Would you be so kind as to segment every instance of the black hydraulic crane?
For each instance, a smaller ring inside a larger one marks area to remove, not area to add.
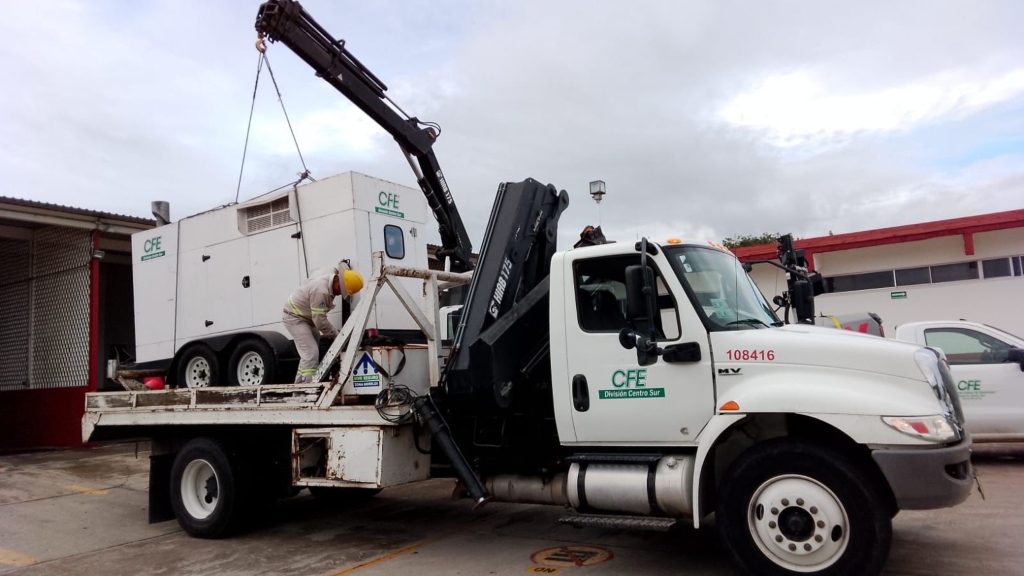
[[[473,270],[454,344],[440,386],[415,400],[412,406],[475,501],[485,502],[486,493],[469,464],[472,460],[479,471],[496,463],[530,471],[545,467],[557,454],[557,442],[550,391],[548,285],[551,259],[556,250],[558,219],[568,205],[567,192],[531,179],[499,185],[475,269],[470,260],[471,244],[432,148],[439,132],[435,125],[408,116],[385,95],[387,87],[346,49],[344,41],[334,39],[294,0],[270,0],[261,5],[255,22],[260,38],[283,43],[395,138],[404,152],[438,221],[444,251],[455,271]],[[552,450],[537,450],[538,445],[556,447]]]
[[[346,49],[344,40],[336,40],[294,0],[270,0],[261,5],[254,25],[261,38],[281,42],[313,68],[315,72],[369,116],[395,139],[406,156],[439,226],[442,248],[438,256],[451,258],[451,269],[456,272],[472,270],[472,245],[432,147],[439,134],[438,126],[409,116],[386,95],[387,86]]]

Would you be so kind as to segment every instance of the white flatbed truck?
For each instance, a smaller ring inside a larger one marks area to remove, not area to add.
[[[468,419],[451,399],[439,403],[473,474],[486,487],[483,499],[562,505],[573,511],[563,521],[574,524],[663,530],[682,520],[701,528],[713,512],[728,547],[752,573],[878,573],[886,559],[891,537],[891,517],[900,510],[952,506],[967,498],[973,481],[969,440],[960,423],[955,385],[940,357],[928,348],[812,326],[765,326],[748,322],[729,326],[723,303],[696,306],[718,278],[720,294],[740,316],[772,321],[760,296],[731,254],[697,242],[664,245],[646,264],[654,270],[663,328],[657,339],[661,358],[622,347],[618,330],[597,328],[604,320],[592,315],[593,303],[616,289],[637,293],[622,262],[642,259],[632,245],[614,244],[556,253],[551,261],[549,323],[551,332],[549,410],[531,418],[540,429],[552,424],[557,437],[525,449],[512,437],[504,445],[485,437],[490,426],[466,428]],[[352,376],[317,384],[187,389],[89,394],[83,426],[85,440],[145,435],[153,439],[150,515],[154,521],[175,515],[186,531],[197,536],[220,536],[239,526],[259,500],[284,495],[295,486],[321,490],[317,497],[356,498],[371,496],[383,488],[452,473],[446,453],[429,455],[429,422],[391,421],[412,408],[407,404],[378,409],[359,394]],[[422,278],[428,298],[425,308],[411,311],[428,336],[427,354],[413,357],[428,369],[399,372],[393,382],[423,399],[438,391],[442,355],[435,294],[438,283],[465,280],[458,275],[378,266],[363,300],[337,340],[360,334],[375,291],[397,276]],[[384,364],[396,350],[361,350],[349,344],[339,373],[352,375],[365,351]],[[731,299],[726,286],[740,287]],[[513,429],[515,415],[503,419]]]
[[[383,85],[293,0],[272,0],[262,5],[255,25],[260,34],[285,44],[389,131],[420,164],[417,176],[442,230],[443,242],[463,274],[386,266],[382,255],[375,256],[373,276],[309,385],[269,385],[87,394],[83,431],[84,440],[147,436],[153,439],[150,480],[150,520],[176,518],[188,534],[219,538],[242,526],[262,501],[308,486],[316,497],[343,500],[370,497],[382,488],[435,477],[454,477],[476,507],[494,501],[548,504],[567,507],[567,525],[665,531],[681,521],[704,528],[712,516],[723,541],[739,564],[752,574],[878,574],[892,545],[892,517],[901,510],[951,507],[967,499],[975,479],[955,383],[941,353],[925,347],[810,325],[783,325],[730,251],[701,241],[606,243],[557,252],[557,221],[568,203],[567,193],[531,180],[499,186],[476,267],[471,266],[469,241],[455,222],[451,194],[430,152],[435,133],[415,119],[397,120],[384,104]],[[393,292],[424,335],[426,344],[373,347],[364,336],[372,305],[382,290]],[[437,294],[444,284],[469,281],[452,349],[442,347]],[[397,279],[420,279],[423,298],[413,298]]]

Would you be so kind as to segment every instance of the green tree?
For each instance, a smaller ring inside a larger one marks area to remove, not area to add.
[[[766,232],[759,235],[741,235],[734,237],[727,237],[722,242],[725,246],[731,249],[736,248],[776,243],[778,238],[781,234],[777,232]]]

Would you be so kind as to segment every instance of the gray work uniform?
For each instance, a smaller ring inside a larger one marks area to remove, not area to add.
[[[306,383],[311,382],[319,363],[319,337],[335,337],[338,332],[326,316],[334,307],[334,300],[336,296],[331,289],[333,274],[309,278],[303,282],[289,298],[284,308],[282,317],[285,327],[291,335],[301,358],[294,383]]]

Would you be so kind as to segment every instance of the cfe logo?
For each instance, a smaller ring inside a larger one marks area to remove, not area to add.
[[[646,386],[647,371],[646,367],[641,369],[617,370],[612,374],[611,382],[614,387],[619,388],[628,387],[642,388]]]
[[[647,368],[638,368],[636,369],[617,370],[612,373],[610,381],[613,389],[599,390],[599,399],[634,398],[665,398],[664,388],[647,388]]]
[[[384,191],[380,191],[378,195],[378,201],[379,205],[375,207],[375,212],[399,218],[404,218],[404,213],[399,211],[400,203],[400,198],[398,194]]]
[[[144,254],[139,261],[144,261],[165,256],[165,251],[161,249],[162,235],[145,240],[143,246]]]
[[[957,386],[959,391],[981,391],[981,380],[960,380]]]

